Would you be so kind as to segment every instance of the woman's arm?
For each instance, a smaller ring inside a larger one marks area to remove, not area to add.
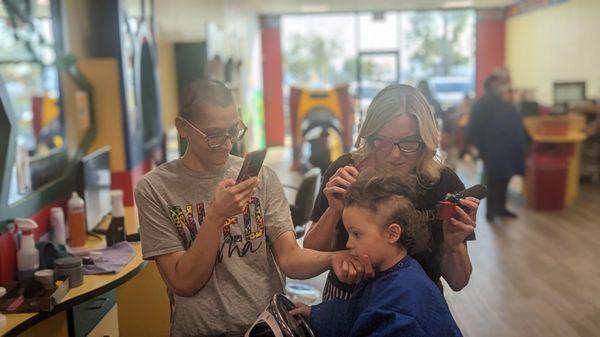
[[[328,207],[318,221],[311,224],[304,238],[303,245],[306,248],[322,251],[334,251],[336,243],[335,236],[336,238],[336,226],[342,215],[342,211],[333,209]]]
[[[365,275],[370,278],[373,274],[372,267],[369,259],[361,259],[354,255],[348,251],[324,252],[303,248],[299,246],[292,231],[289,231],[279,236],[271,247],[278,265],[282,272],[288,277],[295,279],[307,279],[318,275],[330,269],[334,271],[336,275],[342,282],[353,283],[360,281]]]
[[[336,170],[329,180],[324,180],[325,184],[319,196],[319,202],[324,203],[327,207],[324,212],[317,221],[312,223],[304,239],[303,247],[317,250],[326,251],[331,251],[335,250],[336,242],[336,226],[341,218],[343,209],[343,198],[347,189],[355,180],[358,175],[358,171],[353,166],[346,166]]]
[[[471,262],[469,257],[466,243],[460,243],[457,247],[452,247],[445,243],[443,243],[441,249],[441,270],[443,278],[445,279],[453,291],[460,291],[468,284],[472,270]]]
[[[476,225],[475,219],[479,203],[477,198],[468,197],[459,202],[468,208],[468,214],[459,207],[455,206],[458,213],[457,217],[443,222],[443,230],[444,238],[440,250],[440,261],[442,276],[454,291],[458,291],[464,288],[468,284],[472,270],[472,266],[465,241],[467,237],[474,232]]]
[[[186,297],[194,296],[198,291],[202,289],[211,277],[213,272],[217,254],[220,236],[222,232],[222,224],[225,223],[226,217],[215,216],[209,209],[203,225],[199,227],[198,236],[191,246],[187,251],[181,251],[163,255],[157,257],[156,262],[161,275],[168,286],[176,295]]]
[[[223,226],[227,218],[234,216],[243,212],[258,184],[258,179],[254,177],[236,185],[234,181],[230,179],[219,182],[213,194],[213,202],[207,211],[205,221],[199,229],[197,237],[187,251],[181,251],[163,255],[157,257],[156,262],[161,275],[171,290],[177,295],[187,297],[192,296],[202,289],[212,276]]]

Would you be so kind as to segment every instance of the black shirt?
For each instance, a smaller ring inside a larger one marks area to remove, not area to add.
[[[442,288],[440,279],[441,275],[440,256],[440,247],[443,241],[443,234],[442,221],[435,219],[435,213],[437,203],[445,198],[447,193],[455,193],[464,190],[464,185],[453,170],[445,166],[440,175],[440,179],[436,184],[419,194],[418,200],[414,201],[415,206],[419,212],[425,213],[430,220],[428,224],[430,228],[432,239],[427,250],[423,252],[411,256],[419,262],[429,277],[441,290]],[[327,199],[323,192],[325,185],[338,169],[348,165],[354,164],[350,154],[344,154],[331,164],[323,176],[322,184],[312,214],[312,221],[317,222],[321,216],[329,206]],[[343,221],[340,218],[335,231],[336,235],[334,248],[336,251],[346,249],[346,243],[348,239],[348,235],[343,225]],[[353,286],[342,283],[338,280],[334,273],[330,273],[328,279],[337,287],[346,291],[352,291]]]

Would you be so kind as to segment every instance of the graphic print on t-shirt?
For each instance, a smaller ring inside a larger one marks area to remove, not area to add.
[[[228,218],[223,227],[223,238],[219,247],[219,251],[217,257],[218,262],[222,262],[225,257],[230,258],[235,255],[243,258],[247,254],[256,252],[263,245],[265,230],[263,211],[259,199],[253,196],[250,202],[246,207],[242,213],[234,217]],[[195,206],[198,225],[194,219],[194,209],[193,205],[189,204],[182,206],[169,206],[169,216],[172,223],[176,228],[185,249],[189,248],[195,239],[198,233],[198,227],[202,225],[204,221],[206,208],[204,202],[200,202]],[[239,219],[241,215],[243,221],[241,226]]]

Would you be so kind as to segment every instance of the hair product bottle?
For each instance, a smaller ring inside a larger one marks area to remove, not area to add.
[[[66,237],[65,218],[64,213],[62,207],[52,207],[51,210],[51,231],[52,235],[51,236],[54,243],[65,245],[66,243]]]
[[[67,204],[68,210],[69,238],[69,246],[74,247],[81,247],[85,245],[86,239],[85,212],[85,204],[83,199],[78,196],[77,192],[73,192],[72,195]]]
[[[111,190],[111,197],[112,209],[111,213],[112,217],[106,236],[107,246],[111,246],[118,242],[125,241],[126,237],[125,228],[124,216],[123,195],[123,190]]]

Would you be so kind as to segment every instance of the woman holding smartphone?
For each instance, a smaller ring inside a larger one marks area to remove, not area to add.
[[[453,290],[458,291],[468,283],[472,268],[465,241],[472,238],[476,225],[475,221],[479,200],[470,197],[460,201],[469,211],[457,210],[459,216],[443,222],[435,219],[435,206],[449,193],[455,193],[464,189],[464,185],[453,171],[442,164],[436,154],[439,144],[439,132],[431,107],[421,93],[410,85],[394,84],[385,88],[374,98],[369,107],[355,144],[357,150],[343,155],[330,165],[324,175],[323,181],[312,216],[313,222],[304,239],[304,247],[324,251],[337,251],[346,249],[348,237],[341,218],[344,196],[348,187],[362,174],[395,174],[403,176],[412,175],[418,182],[419,196],[416,205],[420,212],[429,219],[427,225],[432,237],[427,248],[413,256],[421,265],[429,277],[442,291],[441,278],[445,279]],[[324,300],[336,298],[349,298],[361,273],[350,266],[346,277],[341,281],[334,273],[329,272],[323,295]]]

